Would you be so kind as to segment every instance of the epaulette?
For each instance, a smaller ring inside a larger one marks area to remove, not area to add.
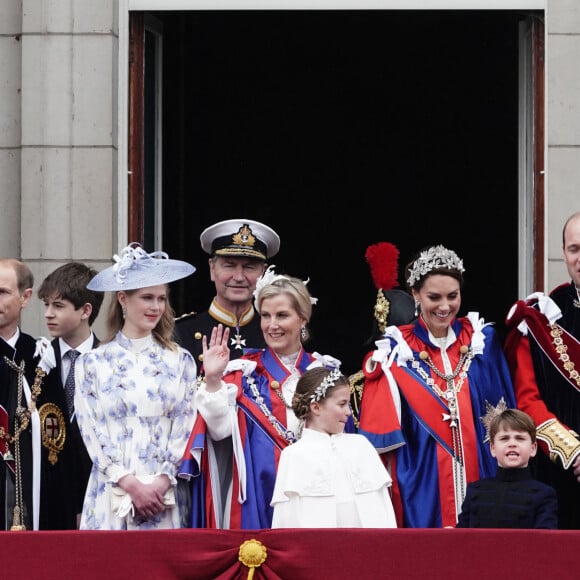
[[[194,316],[198,313],[196,311],[192,311],[192,312],[181,314],[183,315],[174,318],[175,321],[177,321],[188,318],[192,316]]]

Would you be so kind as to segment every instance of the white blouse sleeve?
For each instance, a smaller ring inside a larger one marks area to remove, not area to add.
[[[236,405],[237,385],[222,381],[221,387],[218,391],[212,392],[207,392],[205,383],[201,384],[196,393],[196,406],[198,411],[205,420],[210,437],[214,440],[221,440],[232,435],[234,423],[238,424],[236,415],[237,409]]]

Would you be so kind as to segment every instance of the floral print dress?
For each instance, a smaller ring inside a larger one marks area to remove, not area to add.
[[[75,411],[82,436],[93,464],[84,502],[80,528],[94,530],[151,529],[178,528],[182,526],[180,494],[176,493],[177,505],[152,518],[146,519],[131,516],[119,517],[111,508],[112,489],[124,475],[133,474],[138,476],[166,474],[175,487],[178,467],[195,420],[194,397],[197,369],[191,354],[180,347],[175,351],[162,347],[150,337],[136,341],[129,339],[119,332],[113,341],[105,343],[78,358],[76,365]]]

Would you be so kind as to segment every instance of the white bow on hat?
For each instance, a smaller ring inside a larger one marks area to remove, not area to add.
[[[95,276],[87,285],[88,289],[98,291],[115,291],[136,289],[169,283],[187,277],[197,270],[193,265],[183,261],[170,259],[165,252],[158,251],[148,254],[138,243],[131,243],[121,251],[120,255],[112,256],[115,263]]]

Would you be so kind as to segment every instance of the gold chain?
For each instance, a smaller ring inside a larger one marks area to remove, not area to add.
[[[38,366],[35,371],[36,375],[31,391],[31,399],[26,410],[21,404],[21,395],[17,400],[16,417],[20,418],[20,423],[13,436],[6,432],[3,427],[0,427],[0,437],[6,441],[7,445],[7,453],[8,451],[8,445],[15,442],[19,437],[20,433],[25,430],[28,426],[31,415],[36,409],[36,401],[41,393],[42,381],[47,373]],[[4,355],[4,362],[13,370],[18,374],[19,388],[24,376],[24,360],[18,365]]]
[[[576,370],[574,361],[572,361],[567,353],[568,347],[563,341],[562,336],[564,332],[558,325],[552,324],[550,333],[553,338],[553,342],[555,349],[559,356],[559,359],[564,363],[563,367],[569,374],[570,379],[574,380],[580,388],[580,373]]]
[[[294,443],[296,439],[294,432],[285,428],[283,424],[274,416],[265,403],[263,398],[256,387],[254,378],[250,376],[251,377],[247,377],[247,383],[251,390],[255,401],[258,405],[268,420],[279,434],[283,436],[289,443]]]
[[[292,406],[288,404],[285,398],[281,389],[281,386],[279,382],[274,380],[270,384],[271,387],[279,398],[284,404],[286,408],[292,410]]]
[[[13,521],[10,529],[16,531],[21,531],[26,529],[23,519],[24,512],[23,505],[21,467],[20,442],[20,434],[28,426],[30,415],[26,415],[26,411],[22,405],[23,385],[23,379],[25,364],[24,359],[18,366],[5,356],[4,361],[14,370],[17,372],[18,379],[17,384],[17,405],[14,420],[15,434],[12,440],[14,443],[14,462],[15,484],[15,504],[13,512]]]
[[[448,402],[451,416],[451,427],[457,419],[456,400],[456,396],[461,390],[472,360],[474,356],[472,350],[464,345],[460,348],[461,356],[456,369],[450,374],[444,374],[436,367],[426,351],[421,351],[419,356],[438,377],[446,381],[447,391],[442,391],[432,378],[427,373],[421,366],[419,361],[411,358],[412,366],[424,380],[431,389],[441,398]],[[459,374],[459,380],[456,386],[454,380]]]
[[[14,420],[14,435],[12,436],[0,426],[0,435],[6,442],[6,450],[5,459],[10,459],[10,444],[14,444],[15,501],[11,531],[19,531],[26,530],[24,519],[24,506],[22,486],[21,453],[20,446],[20,435],[28,426],[32,415],[36,409],[36,402],[41,392],[42,381],[46,373],[38,366],[35,371],[35,379],[31,391],[30,400],[26,409],[23,404],[25,361],[23,360],[18,365],[4,355],[3,359],[8,366],[17,373],[17,403]]]
[[[436,367],[426,351],[421,351],[419,356],[436,375],[447,382],[447,391],[442,391],[434,381],[413,357],[412,366],[437,395],[446,402],[449,410],[449,416],[444,415],[444,420],[450,419],[449,425],[451,429],[453,453],[453,466],[455,497],[456,506],[461,506],[465,495],[465,473],[463,467],[463,450],[459,424],[459,418],[457,402],[457,395],[461,389],[474,356],[473,351],[464,344],[460,348],[461,357],[456,368],[451,374],[444,374]],[[456,386],[455,379],[459,374],[459,379]]]

